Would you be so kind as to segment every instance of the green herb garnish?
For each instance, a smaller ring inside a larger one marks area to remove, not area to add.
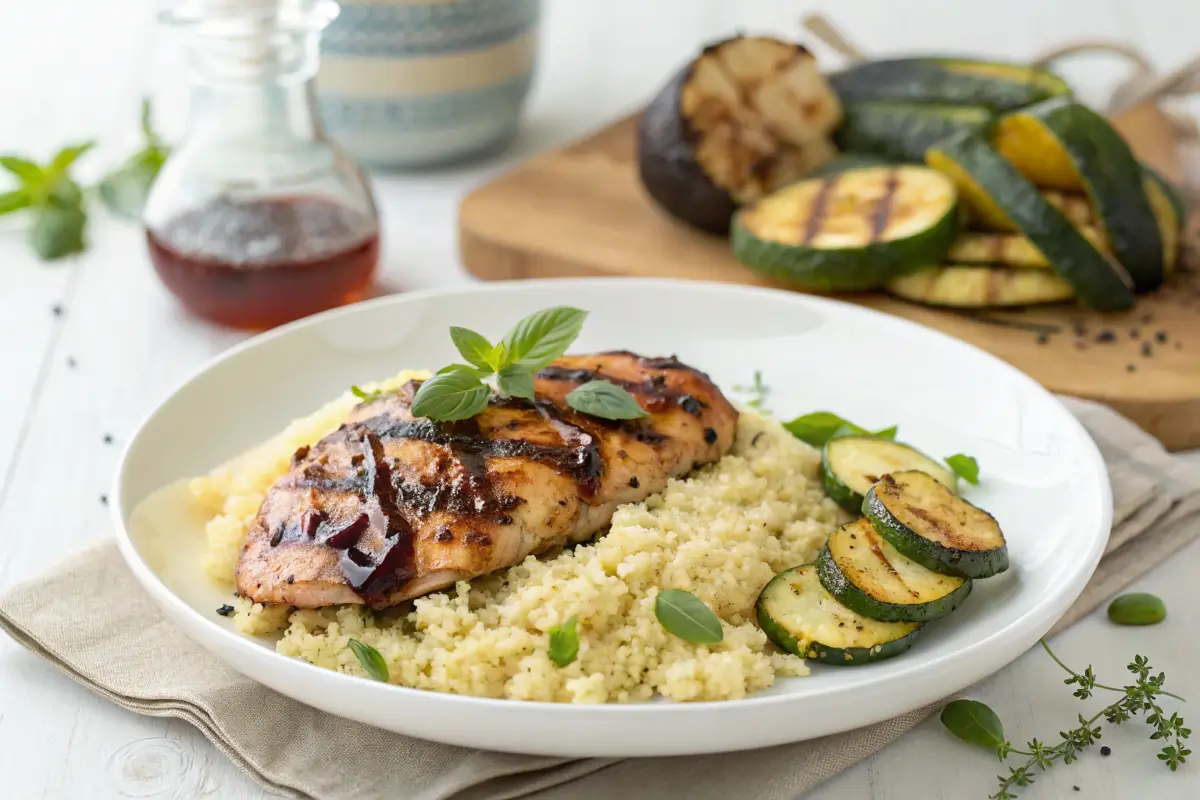
[[[612,383],[604,380],[592,380],[574,389],[567,395],[566,400],[571,407],[580,412],[607,419],[620,420],[647,417],[647,413],[629,393]]]
[[[667,631],[684,640],[696,644],[713,644],[723,641],[723,630],[720,620],[712,610],[695,595],[685,590],[673,589],[659,591],[655,603],[656,618]]]
[[[1012,753],[1028,757],[1024,764],[1009,768],[1008,776],[998,776],[999,788],[991,800],[1014,800],[1014,787],[1025,787],[1034,782],[1034,770],[1047,770],[1057,762],[1068,764],[1076,760],[1081,752],[1101,738],[1101,727],[1095,724],[1102,718],[1110,724],[1118,725],[1140,715],[1154,729],[1149,738],[1167,744],[1156,756],[1173,772],[1184,764],[1191,751],[1184,745],[1191,733],[1178,713],[1166,714],[1156,699],[1162,696],[1184,699],[1163,689],[1165,674],[1151,675],[1153,669],[1144,656],[1137,655],[1127,668],[1135,677],[1134,683],[1121,688],[1098,683],[1090,665],[1082,674],[1068,667],[1056,656],[1043,638],[1040,643],[1052,659],[1070,675],[1063,683],[1077,686],[1073,694],[1081,700],[1088,699],[1097,688],[1121,694],[1120,699],[1088,718],[1080,714],[1077,727],[1059,734],[1062,742],[1047,744],[1035,738],[1028,741],[1024,749],[1016,748],[1004,736],[1000,720],[985,704],[974,701],[955,700],[943,709],[941,719],[946,728],[961,739],[993,751],[1004,762]]]
[[[104,177],[98,186],[99,196],[107,208],[116,215],[133,220],[139,220],[151,187],[168,156],[170,151],[153,128],[151,101],[144,97],[141,106],[141,127],[144,143],[143,148],[130,156],[122,165]]]
[[[957,475],[973,485],[979,484],[979,469],[978,464],[975,458],[962,454],[956,454],[943,459]]]
[[[355,639],[349,639],[348,644],[360,664],[370,677],[381,682],[388,683],[390,678],[388,667],[382,655],[373,647]]]
[[[356,385],[352,385],[351,390],[352,394],[363,402],[369,402],[375,400],[384,393],[380,390],[371,391],[369,392],[362,389]]]
[[[467,328],[450,327],[451,340],[467,364],[452,364],[443,368],[432,378],[422,383],[414,396],[412,411],[414,415],[440,421],[460,420],[474,416],[486,408],[491,389],[485,381],[494,378],[500,396],[534,399],[534,374],[563,355],[579,333],[588,312],[562,305],[540,311],[521,319],[502,340],[494,345],[483,335]],[[592,381],[573,390],[566,399],[569,406],[582,413],[607,419],[630,419],[647,415],[628,392],[606,381]]]
[[[1153,594],[1145,593],[1132,593],[1119,596],[1110,603],[1107,609],[1108,618],[1115,623],[1123,625],[1151,625],[1156,624],[1164,620],[1166,616],[1166,608],[1162,600]]]
[[[782,424],[794,436],[817,448],[822,448],[833,436],[850,435],[875,436],[894,440],[898,427],[892,426],[875,433],[850,422],[831,412],[819,411],[798,417]]]
[[[757,409],[762,408],[766,398],[770,391],[769,387],[763,383],[761,370],[755,370],[753,373],[753,382],[751,386],[737,385],[733,387],[734,391],[749,395],[746,405]]]
[[[45,167],[30,160],[14,156],[0,156],[0,167],[17,179],[19,185],[14,189],[0,194],[0,214],[28,210],[33,216],[33,223],[28,232],[29,243],[40,258],[47,261],[59,259],[85,250],[85,232],[87,219],[83,202],[83,192],[78,183],[71,177],[70,170],[79,157],[92,148],[94,143],[89,142],[60,150]]]
[[[577,617],[572,616],[561,626],[555,626],[549,629],[548,633],[549,641],[549,658],[560,667],[565,667],[577,659],[579,645],[577,631]]]

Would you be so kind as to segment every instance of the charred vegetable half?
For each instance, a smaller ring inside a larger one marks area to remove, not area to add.
[[[692,226],[715,233],[725,233],[737,208],[801,178],[837,155],[828,135],[841,120],[841,107],[809,52],[799,45],[764,37],[737,37],[709,46],[663,88],[640,118],[637,140],[637,156],[640,178],[650,196],[667,212]]]

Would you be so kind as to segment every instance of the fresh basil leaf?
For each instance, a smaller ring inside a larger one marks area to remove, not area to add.
[[[549,658],[560,667],[564,667],[575,661],[578,655],[579,645],[577,631],[577,617],[572,616],[561,626],[555,626],[549,629],[548,633],[549,641]]]
[[[975,458],[962,454],[956,454],[945,458],[945,461],[957,475],[973,485],[979,484],[979,469],[978,464]]]
[[[120,168],[110,173],[103,178],[98,186],[99,196],[106,207],[115,215],[132,220],[139,220],[150,191],[157,177],[162,162],[143,153],[137,155]]]
[[[696,596],[688,591],[676,589],[668,589],[659,591],[655,603],[656,618],[667,631],[684,640],[696,644],[713,644],[723,641],[723,631],[720,620],[712,610]]]
[[[48,203],[38,207],[34,223],[29,232],[29,242],[39,257],[44,260],[54,260],[81,252],[85,249],[84,232],[86,225],[86,214],[77,206],[63,206],[53,203]]]
[[[1156,624],[1164,620],[1166,616],[1166,610],[1164,602],[1157,596],[1147,593],[1130,593],[1115,598],[1109,605],[1107,609],[1107,615],[1112,622],[1122,625],[1151,625]]]
[[[352,385],[351,390],[352,394],[363,402],[369,402],[375,400],[384,393],[380,390],[371,391],[369,392],[362,389],[356,385]]]
[[[474,416],[486,408],[490,394],[490,388],[482,382],[474,369],[466,365],[451,365],[421,384],[414,397],[410,412],[417,417],[425,417],[440,421],[449,421],[466,419]]]
[[[0,215],[11,213],[27,208],[32,205],[32,199],[28,191],[22,189],[18,189],[0,194]]]
[[[387,663],[377,649],[356,639],[348,639],[348,645],[360,664],[370,677],[378,681],[388,683],[390,677]]]
[[[940,716],[941,722],[952,734],[969,743],[991,750],[995,750],[1003,746],[1006,741],[1000,719],[986,704],[975,700],[961,699],[950,702],[944,707]]]
[[[647,412],[640,406],[635,398],[625,390],[607,381],[601,380],[592,380],[577,387],[566,396],[566,401],[569,406],[579,412],[606,419],[616,420],[633,419],[647,416]]]
[[[40,166],[30,160],[14,156],[0,156],[0,167],[11,173],[26,187],[33,187],[43,182],[44,172]]]
[[[505,358],[501,366],[521,366],[531,371],[536,371],[548,365],[563,354],[578,335],[588,312],[571,307],[561,306],[542,310],[520,320],[502,341],[506,348]]]
[[[526,369],[516,366],[509,366],[500,371],[497,378],[498,389],[502,395],[533,400],[535,395],[533,374]]]
[[[47,176],[55,176],[62,175],[81,156],[95,146],[94,140],[66,147],[61,150],[54,156],[46,170]]]
[[[467,328],[453,326],[449,328],[451,339],[458,351],[468,363],[480,369],[486,369],[490,372],[497,371],[497,366],[493,361],[495,349],[491,343],[482,335]]]
[[[898,426],[894,425],[876,432],[873,434],[877,437],[891,440],[895,440],[898,430]]]
[[[819,449],[836,436],[850,435],[873,436],[894,440],[898,430],[896,425],[874,433],[842,418],[838,415],[825,411],[819,411],[798,417],[782,424],[794,436]]]

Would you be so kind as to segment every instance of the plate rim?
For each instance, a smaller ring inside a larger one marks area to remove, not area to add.
[[[281,664],[280,668],[329,682],[330,690],[353,686],[353,690],[387,693],[386,697],[445,703],[467,710],[481,706],[496,712],[579,716],[651,715],[674,717],[679,721],[712,713],[716,709],[750,710],[792,704],[831,694],[836,695],[879,686],[933,670],[958,676],[968,655],[986,647],[1002,654],[996,664],[972,671],[969,681],[949,680],[956,688],[937,695],[945,698],[1015,661],[1060,619],[1084,590],[1099,563],[1111,533],[1112,493],[1104,461],[1091,435],[1060,399],[1021,370],[968,342],[914,321],[834,298],[767,287],[738,285],[714,281],[626,277],[574,277],[465,284],[384,295],[315,314],[249,337],[206,360],[152,404],[122,448],[111,481],[109,514],[123,559],[143,587],[169,616],[182,616],[203,626],[206,633],[255,657],[264,657]],[[380,683],[326,669],[273,651],[201,614],[167,586],[144,560],[129,535],[122,484],[130,456],[150,424],[171,400],[214,367],[262,344],[339,317],[349,317],[379,307],[468,294],[500,294],[532,288],[546,289],[631,284],[647,287],[706,290],[776,298],[803,305],[861,315],[930,335],[971,352],[1048,399],[1068,424],[1085,460],[1084,467],[1094,475],[1099,505],[1097,523],[1102,533],[1094,538],[1087,556],[1066,582],[1051,587],[1028,613],[947,655],[894,672],[882,673],[852,687],[841,687],[829,692],[789,692],[707,701],[580,704],[472,696]],[[776,744],[833,734],[859,726],[834,724],[821,734],[778,740]],[[212,646],[197,642],[232,669],[244,675]],[[688,749],[679,753],[723,752],[739,749],[733,746],[716,749]],[[909,711],[928,703],[912,702]]]

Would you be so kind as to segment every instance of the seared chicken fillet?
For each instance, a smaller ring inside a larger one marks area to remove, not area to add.
[[[738,413],[706,375],[671,358],[643,358],[627,351],[564,357],[536,374],[535,401],[494,396],[484,412],[461,422],[437,422],[411,416],[410,407],[417,382],[357,406],[339,430],[294,454],[291,470],[271,487],[248,533],[235,576],[238,592],[256,602],[308,607],[361,603],[383,608],[517,563],[529,556],[589,538],[609,524],[616,506],[640,500],[663,489],[668,479],[720,458],[732,447]],[[570,410],[564,398],[576,386],[596,379],[609,380],[630,392],[650,416],[626,421],[605,420]]]

